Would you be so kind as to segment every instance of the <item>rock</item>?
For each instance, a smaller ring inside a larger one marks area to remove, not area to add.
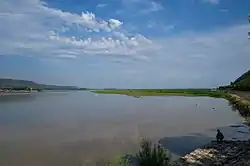
[[[250,140],[246,141],[232,140],[228,141],[225,141],[221,144],[217,144],[217,142],[213,141],[206,145],[202,148],[197,149],[190,153],[184,156],[179,160],[171,164],[171,166],[184,166],[188,165],[189,166],[193,165],[196,166],[203,165],[208,166],[212,165],[223,166],[221,165],[228,166],[238,166],[236,165],[243,166],[250,166]]]
[[[230,125],[229,127],[237,128],[242,127],[247,127],[243,125]]]
[[[220,166],[224,165],[220,162],[217,162],[213,164],[216,166]]]

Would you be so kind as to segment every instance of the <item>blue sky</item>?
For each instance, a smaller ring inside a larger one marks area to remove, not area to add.
[[[126,88],[173,88],[214,87],[222,84],[226,84],[233,80],[250,68],[250,41],[247,34],[250,29],[247,16],[250,12],[250,0],[105,0],[0,0],[0,77],[8,78],[27,79],[42,83],[99,88],[107,87]]]

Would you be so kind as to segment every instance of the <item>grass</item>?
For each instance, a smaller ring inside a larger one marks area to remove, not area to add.
[[[130,164],[128,160],[123,156],[119,156],[117,157],[111,161],[110,162],[110,163],[106,165],[108,166],[130,166]]]
[[[144,139],[141,141],[140,150],[133,156],[129,156],[132,157],[136,165],[141,166],[167,166],[169,165],[171,156],[170,155],[168,151],[161,146],[157,144],[153,144],[149,139]],[[129,166],[132,164],[131,160],[127,158],[124,156],[118,156],[110,162],[107,166]]]
[[[213,91],[210,89],[105,89],[103,90],[93,90],[91,91],[95,93],[106,94],[116,94],[132,96],[207,96],[211,97],[224,98],[225,94],[225,92],[221,91]]]

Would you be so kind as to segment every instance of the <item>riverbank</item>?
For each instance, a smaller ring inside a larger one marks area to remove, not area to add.
[[[171,166],[183,166],[190,165],[194,166],[209,165],[226,166],[232,165],[237,166],[246,165],[250,165],[250,140],[244,141],[236,141],[228,140],[230,141],[225,141],[221,144],[218,144],[215,140],[201,148],[197,149],[192,152],[188,154],[171,164]]]
[[[116,94],[132,96],[174,96],[205,96],[219,98],[224,98],[226,94],[225,92],[216,90],[208,89],[106,89],[102,90],[91,90],[91,92],[102,94]]]
[[[237,95],[233,92],[231,92],[227,94],[225,98],[226,99],[228,100],[230,105],[231,105],[234,110],[238,110],[238,112],[239,112],[241,116],[245,118],[245,124],[246,122],[249,126],[250,124],[250,100],[249,100],[242,96]]]
[[[160,153],[156,153],[153,158],[150,154],[157,149],[150,148],[148,149],[143,149],[143,145],[140,152],[142,152],[144,157],[144,161],[149,165],[153,165],[178,166],[234,166],[246,166],[250,165],[250,140],[226,140],[219,144],[214,140],[200,148],[196,149],[180,158],[171,162],[171,155],[169,155],[167,150],[162,149],[162,151],[165,151],[167,163],[163,164],[163,162],[158,162],[157,157],[161,158]],[[111,161],[109,166],[139,166],[142,158],[138,158],[138,155],[127,155],[119,157],[115,160]],[[161,145],[157,146],[153,146],[155,147],[163,148]],[[164,158],[161,159],[164,160]]]

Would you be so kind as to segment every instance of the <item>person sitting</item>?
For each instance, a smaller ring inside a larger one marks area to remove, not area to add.
[[[224,136],[222,132],[218,129],[217,131],[216,140],[217,138],[217,143],[222,143],[222,142],[224,138]]]

